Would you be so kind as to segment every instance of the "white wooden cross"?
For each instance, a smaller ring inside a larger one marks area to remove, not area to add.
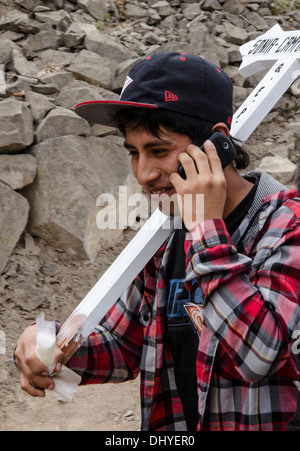
[[[231,135],[242,143],[245,142],[289,87],[300,75],[300,30],[296,31],[284,31],[277,23],[268,32],[254,40],[247,43],[240,47],[240,51],[243,59],[239,71],[243,77],[248,77],[265,69],[271,68],[234,115],[231,130]]]
[[[57,343],[65,354],[65,362],[69,359],[126,289],[176,227],[181,218],[171,218],[163,214],[157,209],[119,256],[74,311],[62,326],[57,337]],[[271,66],[269,71],[233,116],[231,135],[243,144],[288,88],[300,74],[300,31],[284,32],[279,25],[275,25],[268,32],[254,40],[243,45],[240,49],[243,59],[240,69],[241,74],[246,77]]]

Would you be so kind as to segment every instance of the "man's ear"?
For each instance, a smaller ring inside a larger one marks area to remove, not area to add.
[[[230,137],[230,133],[228,128],[225,123],[220,122],[216,124],[215,124],[212,129],[213,132],[218,131],[224,133],[228,138]]]

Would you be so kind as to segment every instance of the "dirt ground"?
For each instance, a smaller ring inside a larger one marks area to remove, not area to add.
[[[48,392],[44,399],[30,397],[20,389],[18,375],[11,358],[14,347],[22,330],[35,319],[39,312],[43,310],[47,320],[57,319],[63,323],[70,314],[135,233],[128,230],[121,242],[99,254],[95,263],[75,261],[63,252],[49,247],[41,240],[35,239],[35,241],[21,240],[11,257],[4,273],[0,277],[0,329],[3,338],[5,333],[5,353],[3,353],[4,342],[2,338],[2,351],[0,355],[0,431],[96,431],[140,431],[139,380],[118,384],[92,385],[78,388],[71,403],[61,403],[54,393]]]

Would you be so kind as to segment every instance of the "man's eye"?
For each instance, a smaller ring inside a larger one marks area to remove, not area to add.
[[[130,157],[134,157],[138,156],[138,152],[136,151],[129,151],[128,154]]]
[[[166,149],[154,149],[153,152],[154,155],[158,155],[162,154],[166,152]]]

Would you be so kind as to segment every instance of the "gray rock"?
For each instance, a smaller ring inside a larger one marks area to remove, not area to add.
[[[260,163],[257,169],[263,171],[267,172],[280,182],[286,185],[287,184],[291,183],[295,175],[297,170],[297,166],[288,159],[280,156],[268,156],[263,158]]]
[[[166,0],[161,0],[151,5],[152,8],[156,10],[161,17],[166,17],[171,15],[175,13],[176,11],[170,6],[169,2],[165,1]]]
[[[45,299],[45,295],[42,291],[40,287],[34,286],[24,277],[22,281],[18,281],[13,288],[14,298],[17,306],[23,310],[27,312],[31,312],[36,309],[40,307],[43,303]]]
[[[41,0],[15,0],[15,4],[16,3],[22,7],[28,10],[28,11],[32,11],[38,6],[42,4]]]
[[[78,5],[85,11],[97,20],[103,20],[108,12],[108,7],[105,1],[93,0],[78,0]]]
[[[39,84],[37,85],[32,85],[31,88],[34,92],[41,94],[48,95],[53,94],[59,91],[59,89],[57,85],[53,84]]]
[[[55,105],[45,96],[41,94],[30,91],[26,93],[25,100],[29,105],[34,119],[38,124],[51,109],[55,108]]]
[[[294,122],[290,122],[290,123],[286,125],[286,128],[291,131],[294,135],[299,137],[300,135],[300,122],[298,121]]]
[[[4,270],[9,258],[26,226],[29,212],[29,205],[27,200],[22,196],[14,191],[6,185],[0,182],[0,209],[1,213],[0,218],[0,273]]]
[[[228,12],[232,14],[238,15],[244,12],[244,11],[247,7],[247,1],[246,1],[226,0],[223,6],[224,11]]]
[[[27,147],[33,143],[34,136],[33,125],[33,117],[28,107],[23,102],[11,99],[7,99],[0,102],[0,121],[1,125],[0,144],[0,153],[14,153]]]
[[[119,63],[128,59],[132,56],[132,52],[130,52],[127,48],[120,44],[107,33],[102,33],[96,30],[91,33],[87,34],[84,40],[84,44],[87,50],[95,53],[103,57],[105,57],[115,61]]]
[[[187,20],[191,21],[200,15],[201,15],[201,9],[199,4],[197,3],[193,3],[189,5],[183,10],[183,15]]]
[[[269,143],[271,146],[267,156],[277,156],[288,159],[289,154],[289,150],[286,144],[282,145],[274,145],[273,143]]]
[[[147,44],[154,45],[159,44],[162,42],[162,38],[156,33],[150,31],[144,34],[143,41]]]
[[[224,30],[230,41],[234,44],[241,45],[248,41],[248,34],[247,30],[241,28],[228,23],[229,22],[224,22],[223,27],[224,25]]]
[[[114,72],[111,61],[96,54],[87,50],[82,50],[76,57],[72,63],[69,67],[68,70],[72,72],[77,78],[102,87],[106,89],[111,89],[114,77]]]
[[[87,135],[90,130],[89,124],[84,119],[80,118],[77,114],[73,112],[68,109],[62,107],[58,107],[51,110],[47,116],[43,119],[39,125],[36,130],[36,138],[37,142],[40,142],[50,138],[53,138],[58,136],[75,135]]]
[[[234,86],[233,90],[234,94],[234,106],[237,108],[241,105],[251,92],[251,89],[246,88],[238,86]]]
[[[55,70],[65,68],[71,64],[74,59],[76,55],[72,53],[57,50],[47,49],[39,53],[37,61],[35,62],[40,72],[45,71],[44,74],[50,70],[48,69]]]
[[[148,19],[147,23],[150,25],[151,25],[155,24],[161,20],[161,18],[157,11],[155,9],[151,8],[149,8],[148,13]]]
[[[198,54],[219,66],[220,64],[220,58],[223,58],[222,54],[220,47],[214,41],[214,40],[210,34],[208,28],[205,24],[201,23],[194,23],[189,30],[189,38],[191,49],[191,53]]]
[[[28,77],[36,77],[37,75],[37,67],[33,61],[28,61],[25,56],[23,56],[21,52],[14,49],[13,50],[12,55],[13,59],[13,63],[14,71],[18,74]]]
[[[7,184],[11,188],[15,190],[23,188],[33,182],[36,174],[36,168],[37,166],[35,158],[32,156],[27,154],[11,155],[0,154],[0,182]]]
[[[40,81],[45,84],[52,84],[56,85],[59,89],[61,89],[69,84],[73,81],[73,77],[71,73],[65,70],[55,70],[57,71],[46,72],[48,73],[44,74],[40,77]]]
[[[132,20],[140,19],[144,18],[147,14],[147,10],[144,8],[140,6],[133,4],[128,3],[125,6],[126,13],[129,19]]]
[[[47,140],[33,147],[32,152],[38,163],[38,169],[35,182],[22,191],[31,205],[29,225],[29,232],[46,240],[49,244],[62,249],[80,258],[93,260],[97,254],[101,245],[107,245],[120,238],[123,230],[113,229],[99,230],[95,220],[100,207],[95,204],[99,195],[105,193],[112,193],[117,195],[119,185],[128,185],[130,178],[130,165],[127,155],[119,141],[115,144],[111,141],[107,142],[101,138],[93,137],[86,138],[71,136],[67,136]]]
[[[89,83],[82,81],[76,80],[64,88],[59,91],[55,98],[58,105],[68,108],[73,111],[76,104],[89,100],[118,100],[120,97],[116,94],[97,86],[91,85]]]
[[[1,17],[0,22],[0,30],[6,30],[19,32],[30,33],[38,33],[40,30],[40,26],[34,21],[25,13],[16,10],[12,10],[7,14]]]
[[[240,63],[242,60],[241,54],[238,46],[234,44],[231,44],[227,51],[228,55],[228,59],[229,63]]]
[[[249,21],[249,23],[255,26],[256,30],[258,30],[263,31],[268,29],[269,27],[265,19],[260,15],[254,11],[250,11],[249,9],[246,9],[244,13],[245,18]]]
[[[51,30],[42,31],[38,33],[27,38],[26,43],[22,46],[27,55],[46,49],[57,49],[59,42],[59,36],[56,30],[50,29]]]
[[[40,260],[41,260],[41,270],[45,276],[54,277],[59,271],[59,266],[48,256],[42,256]]]
[[[17,48],[17,45],[7,38],[0,38],[0,64],[2,64],[6,65],[6,64],[11,62],[12,60],[12,53],[14,48]]]
[[[14,42],[16,42],[23,38],[27,38],[26,37],[25,33],[16,32],[14,31],[8,30],[6,31],[2,31],[1,36],[4,39],[8,39]]]
[[[63,38],[64,45],[71,48],[74,47],[79,46],[82,42],[86,34],[86,33],[77,23],[73,22],[64,33]]]
[[[222,6],[218,0],[205,0],[201,6],[201,9],[204,11],[220,11],[222,10]]]
[[[63,31],[67,29],[70,24],[71,24],[72,20],[69,13],[68,12],[61,9],[61,10],[56,11],[44,12],[37,12],[35,13],[35,17],[39,22],[50,24],[54,26],[58,29]]]

